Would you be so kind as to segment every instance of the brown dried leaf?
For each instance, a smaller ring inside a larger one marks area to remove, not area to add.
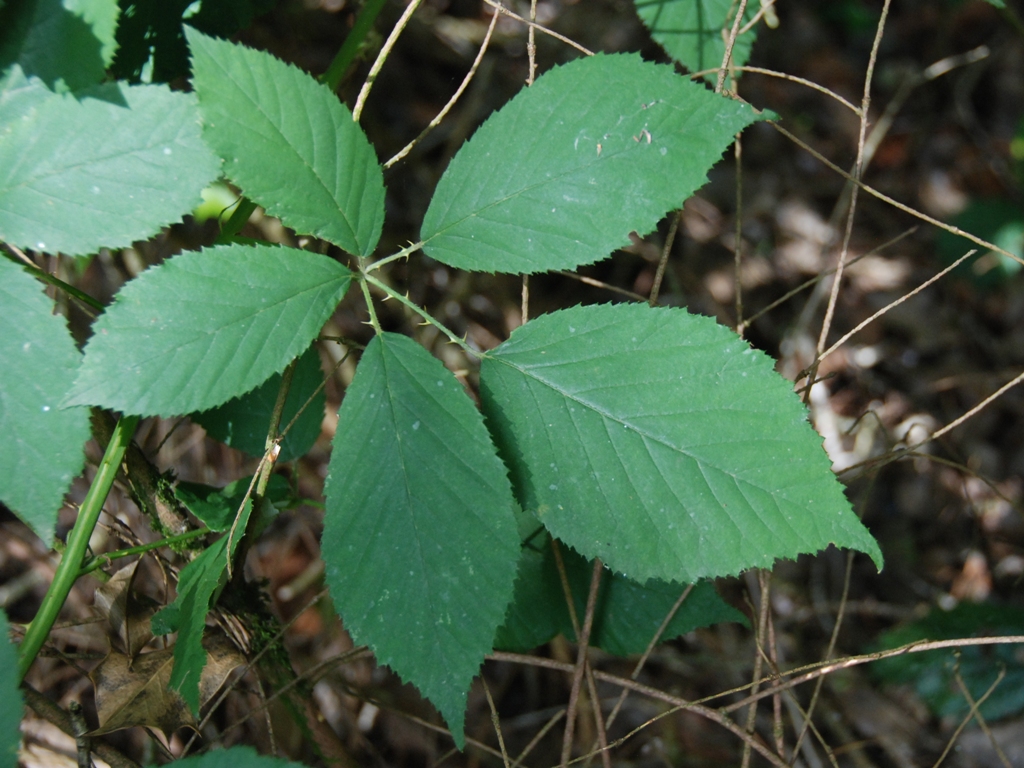
[[[157,727],[167,735],[184,726],[195,728],[196,720],[178,692],[170,689],[169,684],[173,663],[173,647],[139,655],[133,661],[124,653],[112,651],[90,675],[94,685],[97,711],[100,727],[88,734],[94,736],[134,726]],[[203,707],[214,697],[233,671],[246,663],[244,658],[226,638],[214,636],[203,641],[208,657],[200,681],[200,702]]]
[[[90,734],[94,736],[138,725],[156,727],[168,735],[184,725],[195,727],[196,721],[179,694],[168,687],[173,664],[173,648],[140,655],[132,664],[129,656],[113,650],[90,676],[95,687],[97,711],[100,727]]]
[[[137,560],[114,574],[109,581],[98,588],[95,593],[94,606],[101,615],[105,615],[112,634],[119,642],[111,644],[133,660],[142,648],[153,636],[150,625],[150,619],[158,607],[148,598],[138,596],[131,589],[134,577],[139,561]]]

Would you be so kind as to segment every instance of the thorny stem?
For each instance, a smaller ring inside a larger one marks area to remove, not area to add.
[[[360,279],[360,287],[364,297],[370,319],[370,323],[374,330],[378,334],[382,332],[379,321],[376,315],[374,304],[368,288],[368,281],[372,278],[364,272],[362,281]]]
[[[364,268],[364,273],[374,271],[394,261],[407,257],[416,251],[421,249],[424,244],[424,240],[411,244],[396,253],[371,263]]]
[[[23,640],[18,649],[18,681],[22,680],[41,649],[78,576],[89,542],[132,436],[139,421],[139,416],[121,416],[115,428],[97,469],[97,473],[81,505],[77,519],[70,533],[52,582],[35,617],[28,626]]]
[[[483,357],[480,351],[476,350],[463,339],[459,337],[419,306],[380,280],[364,272],[363,276],[364,294],[368,303],[370,303],[369,291],[365,286],[366,282],[371,284],[383,291],[390,297],[398,301],[423,318],[426,323],[434,326],[440,331],[453,343],[458,345],[471,355],[477,358]],[[375,327],[379,328],[376,324],[376,318],[372,317]]]

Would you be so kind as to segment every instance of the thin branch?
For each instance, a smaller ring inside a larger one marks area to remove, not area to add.
[[[528,55],[528,76],[526,81],[527,87],[531,86],[535,82],[536,66],[536,51],[535,36],[536,12],[537,0],[531,0],[528,33],[527,51]]]
[[[29,684],[23,682],[20,689],[24,695],[26,704],[38,715],[58,728],[67,735],[74,737],[71,720],[67,713],[56,704]],[[91,746],[93,752],[114,768],[141,768],[136,762],[105,742],[97,739]]]
[[[769,120],[767,123],[836,173],[855,184],[862,190],[880,200],[918,219],[950,233],[964,238],[984,248],[1005,256],[1024,266],[1024,259],[990,242],[976,236],[955,226],[950,225],[902,203],[857,179],[821,154],[808,144],[784,128],[775,121]]]
[[[966,260],[977,253],[976,249],[968,252],[946,268],[930,278],[913,290],[890,303],[859,324],[817,357],[816,361],[820,362],[829,356],[850,339],[868,325],[894,308],[923,290],[956,268]]]
[[[739,32],[742,22],[742,18],[746,10],[747,0],[740,0],[739,6],[729,35],[726,42],[725,51],[721,65],[718,71],[717,81],[715,89],[715,93],[721,93],[723,88],[726,72],[731,69],[733,51]]]
[[[595,678],[634,691],[674,706],[674,711],[687,710],[700,715],[724,727],[745,742],[752,742],[751,746],[771,763],[779,768],[786,768],[786,764],[760,741],[749,735],[738,725],[719,710],[707,707],[698,702],[690,702],[655,688],[627,679],[595,670]],[[569,673],[574,672],[574,665],[544,658],[505,652],[494,652],[486,657],[493,660],[528,664]],[[608,748],[613,748],[624,742],[624,738],[610,744]],[[584,756],[573,761],[580,762],[589,756]]]
[[[662,249],[648,301],[649,306],[653,307],[657,305],[661,285],[667,265],[668,260],[677,232],[683,213],[681,208],[672,219],[669,231]]]
[[[1004,768],[1012,768],[1010,761],[1000,746],[995,736],[991,730],[985,718],[980,711],[981,701],[976,701],[967,687],[960,672],[959,668],[956,668],[954,677],[959,689],[970,707],[969,718],[972,714],[979,726],[988,739]],[[990,688],[989,693],[994,691],[996,686],[1005,675],[1006,669],[1002,667],[998,676]]]
[[[540,742],[543,738],[558,722],[566,713],[564,709],[561,709],[552,716],[531,740],[512,764],[512,768],[518,768],[525,759]]]
[[[500,13],[538,30],[578,50],[588,56],[594,55],[594,52],[588,49],[576,42],[542,25],[524,18],[494,0],[484,0],[486,4],[494,8],[498,9]]]
[[[736,188],[735,192],[736,202],[734,242],[734,279],[736,323],[735,327],[737,334],[742,336],[744,326],[742,292],[742,216],[743,212],[742,205],[743,201],[742,190],[742,133],[736,133],[734,147],[734,155],[736,171]]]
[[[753,680],[749,690],[755,694],[760,686],[761,672],[764,659],[763,649],[766,639],[770,598],[768,591],[770,587],[770,579],[765,577],[764,571],[758,570],[758,583],[760,591],[760,606],[758,610],[758,615],[756,631],[754,639],[757,647],[754,661]],[[746,732],[752,736],[755,732],[756,716],[756,703],[752,703],[747,712],[745,727]],[[749,743],[745,743],[741,764],[745,768],[749,765],[751,755]]]
[[[591,286],[614,292],[640,302],[648,301],[648,298],[636,293],[601,281],[587,276],[582,276],[568,271],[560,270],[558,274],[578,281]]]
[[[663,620],[661,624],[649,642],[647,647],[635,666],[631,674],[630,679],[634,680],[638,679],[639,675],[656,645],[659,643],[667,628],[695,586],[691,583],[683,591]],[[628,695],[628,689],[623,689],[607,720],[606,728],[610,728]]]
[[[498,715],[492,695],[485,679],[481,677],[481,681],[490,710],[492,722],[498,741],[504,768],[511,768],[503,736]]]
[[[573,670],[572,685],[567,710],[561,757],[561,767],[565,768],[571,756],[576,712],[581,684],[587,659],[590,635],[593,623],[597,595],[603,571],[603,564],[599,558],[595,558],[592,573],[583,625],[577,638],[578,642],[577,657]],[[598,702],[593,702],[596,707]]]
[[[412,15],[419,6],[423,0],[411,0],[388,37],[372,66],[364,83],[358,95],[353,112],[353,121],[358,122],[373,84],[398,38],[404,29]]]
[[[837,101],[857,115],[860,116],[860,109],[842,96],[815,82],[801,77],[778,71],[759,67],[743,65],[745,66],[734,66],[733,70],[737,72],[747,72],[766,75],[767,76],[790,81],[817,91]],[[718,68],[692,72],[689,76],[692,79],[698,79],[717,72]]]
[[[387,169],[409,154],[412,149],[431,131],[441,122],[464,92],[475,75],[490,42],[500,12],[495,9],[483,41],[469,71],[456,91],[442,109],[421,132],[421,133],[385,163],[383,167]]]
[[[934,764],[933,768],[938,768],[944,761],[953,747],[963,730],[978,713],[978,709],[990,696],[1005,677],[1006,671],[1004,666],[1000,671],[997,677],[986,691],[984,695],[976,702],[972,702],[969,711],[950,737],[944,750],[940,756]]]
[[[825,660],[830,660],[834,654],[848,601],[854,554],[851,550],[847,553],[847,557],[843,588],[836,620],[825,655]],[[798,754],[808,729],[812,724],[811,719],[817,704],[824,681],[823,677],[816,681],[814,691],[807,709],[802,726],[793,750],[794,755]]]
[[[890,6],[891,0],[885,0],[879,21],[866,72],[860,112],[860,125],[858,137],[857,154],[853,172],[854,179],[860,181],[865,165],[865,146],[867,135],[868,116],[870,111],[871,91],[874,70]],[[824,348],[834,315],[847,258],[856,210],[859,186],[852,186],[851,195],[841,249],[825,315],[817,345],[819,357]]]
[[[749,327],[753,322],[805,290],[815,285],[828,276],[835,273],[835,269],[831,268],[806,281],[769,304],[744,321],[743,328]],[[913,234],[918,230],[919,226],[915,225],[889,241],[849,261],[847,265],[849,267],[868,256],[877,254],[907,237]],[[737,333],[742,332],[738,328]]]

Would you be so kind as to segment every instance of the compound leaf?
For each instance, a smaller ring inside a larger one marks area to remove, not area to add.
[[[737,3],[732,0],[636,0],[636,11],[653,37],[671,57],[693,72],[717,69],[721,66],[725,52],[725,41],[731,32]],[[738,66],[746,64],[756,37],[756,26],[737,37],[732,53],[732,64]],[[758,3],[747,3],[744,23],[751,21],[759,8]],[[712,81],[718,78],[716,73],[706,76]]]
[[[126,284],[111,307],[97,321],[68,404],[99,405],[130,414],[171,416],[211,408],[249,391],[283,368],[309,346],[348,288],[352,272],[329,258],[301,250],[265,245],[252,247],[236,244],[180,254]]]
[[[38,77],[51,87],[63,87],[74,91],[103,81],[106,68],[112,61],[116,47],[114,36],[119,13],[118,0],[23,0],[0,13],[0,69],[17,62],[26,74]]]
[[[281,374],[275,374],[259,387],[212,410],[192,415],[192,420],[201,425],[211,437],[239,450],[254,456],[262,456],[265,450],[267,431],[276,401],[281,379]],[[312,396],[312,400],[281,442],[280,462],[289,461],[307,453],[320,435],[325,403],[325,397],[322,390],[314,395],[323,380],[319,356],[315,347],[310,347],[298,360],[280,421],[280,428],[286,427]]]
[[[712,320],[677,309],[654,309],[640,305],[578,307],[537,317],[486,356],[481,368],[481,394],[485,413],[523,504],[556,536],[589,558],[600,557],[609,567],[641,582],[651,578],[688,583],[707,577],[725,576],[835,544],[867,552],[881,566],[880,548],[854,514],[790,383],[775,373],[770,359]]]
[[[18,751],[20,740],[19,726],[24,714],[22,698],[19,689],[17,648],[10,642],[9,624],[5,612],[0,608],[0,767],[6,768],[18,765]]]
[[[204,124],[204,136],[225,161],[225,174],[251,198],[296,231],[321,237],[354,254],[367,255],[373,252],[380,235],[384,214],[384,190],[382,173],[372,146],[348,110],[329,89],[304,72],[267,54],[206,36],[191,29],[185,31],[192,51],[193,83],[199,98]]]
[[[17,109],[0,111],[0,239],[26,249],[79,256],[97,251],[101,246],[118,247],[146,238],[193,209],[200,201],[200,193],[219,173],[219,162],[202,141],[195,96],[156,86],[101,85],[74,95],[50,93],[39,80],[8,76],[3,85],[17,89]]]
[[[323,550],[328,588],[355,642],[370,644],[380,661],[417,686],[441,711],[461,748],[468,688],[491,644],[513,592],[519,546],[512,495],[505,468],[498,459],[480,415],[450,371],[409,338],[388,333],[376,336],[366,350],[343,402],[327,480]]]
[[[526,273],[574,267],[606,257],[612,250],[628,243],[630,232],[650,233],[667,211],[676,208],[706,181],[706,175],[738,131],[758,118],[750,106],[718,96],[675,73],[671,67],[644,62],[638,55],[597,55],[550,70],[491,117],[456,155],[439,183],[424,219],[421,235],[427,255],[455,267],[492,272]]]
[[[5,437],[0,443],[0,497],[48,546],[52,541],[58,510],[73,478],[79,474],[84,464],[83,446],[90,434],[87,408],[57,408],[70,388],[82,359],[62,317],[53,314],[53,302],[43,293],[41,285],[8,259],[0,257],[0,369],[7,372],[0,377],[0,433]]]

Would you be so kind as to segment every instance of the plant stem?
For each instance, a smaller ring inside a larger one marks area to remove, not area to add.
[[[235,210],[229,218],[227,222],[222,223],[221,228],[221,232],[217,240],[218,243],[227,243],[234,242],[234,238],[247,222],[257,205],[247,198],[243,197],[239,201]]]
[[[153,542],[107,553],[90,558],[84,562],[78,573],[79,577],[86,575],[117,559],[147,552],[166,546],[189,541],[211,533],[210,528],[204,527],[189,531],[179,535],[166,538]]]
[[[483,354],[471,346],[463,339],[457,336],[445,326],[416,304],[381,281],[370,275],[363,273],[364,282],[372,284],[419,315],[429,324],[434,326],[444,334],[452,342],[460,346],[468,353],[477,358],[482,358]]]
[[[102,313],[105,309],[102,303],[86,293],[58,278],[34,266],[22,265],[23,269],[39,279],[56,287],[95,310]]]
[[[411,244],[405,248],[391,255],[372,263],[365,267],[364,272],[368,272],[376,270],[396,260],[407,257],[416,251],[421,249],[424,244],[424,240]]]
[[[19,682],[24,677],[43,645],[78,575],[88,544],[125,453],[139,420],[139,416],[122,416],[115,428],[92,484],[82,504],[75,524],[68,536],[66,547],[58,565],[52,582],[35,617],[28,626],[23,640],[19,647],[18,672]]]
[[[336,91],[345,73],[357,54],[384,5],[385,0],[367,0],[363,7],[360,11],[350,32],[325,73],[320,78],[321,82],[329,86],[332,91]]]
[[[380,334],[382,330],[379,323],[368,287],[367,281],[371,278],[363,271],[363,279],[360,280],[360,287],[364,297],[370,319],[370,323],[374,329],[376,334]]]

